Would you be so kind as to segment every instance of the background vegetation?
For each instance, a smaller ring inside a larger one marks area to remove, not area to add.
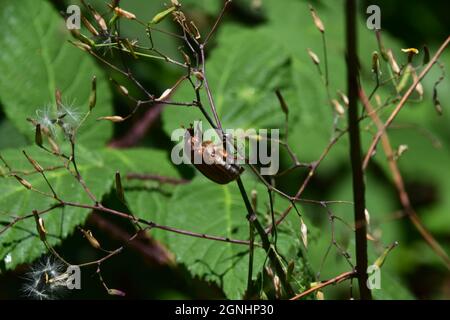
[[[149,115],[144,108],[130,121],[118,124],[95,121],[97,117],[114,114],[125,115],[132,106],[116,89],[108,77],[113,77],[132,90],[132,85],[67,42],[70,37],[59,14],[70,3],[62,1],[6,1],[0,2],[0,154],[18,169],[29,167],[21,152],[25,149],[44,165],[52,162],[33,146],[34,131],[25,118],[38,116],[35,110],[43,110],[53,102],[55,88],[59,88],[67,102],[85,113],[92,75],[97,75],[97,106],[78,136],[80,169],[93,192],[109,207],[129,211],[140,217],[183,229],[246,240],[248,230],[244,206],[236,185],[218,186],[201,177],[190,167],[175,167],[170,163],[171,131],[199,118],[201,113],[185,108],[166,106],[138,143],[131,148],[121,148],[130,129]],[[316,160],[328,143],[333,121],[323,83],[307,52],[308,47],[321,56],[322,40],[311,19],[307,1],[298,0],[235,0],[208,50],[208,72],[224,127],[283,128],[283,118],[274,90],[281,89],[290,107],[290,145],[304,163]],[[243,247],[151,230],[149,238],[142,238],[102,266],[103,277],[110,285],[127,293],[126,298],[241,298],[246,288],[247,259]],[[450,81],[447,77],[438,87],[444,115],[437,115],[432,102],[433,85],[441,74],[436,66],[422,82],[425,92],[422,101],[407,104],[390,132],[392,146],[408,145],[408,151],[400,157],[399,164],[413,205],[426,226],[446,251],[450,253],[450,132],[449,121]],[[369,243],[369,260],[373,262],[389,244],[398,241],[400,245],[392,251],[382,269],[382,290],[374,290],[374,297],[384,299],[450,299],[450,275],[444,264],[427,245],[408,219],[401,215],[401,208],[384,156],[379,151],[367,171],[367,206],[371,219],[371,232],[380,240]],[[368,92],[375,84],[371,71],[371,55],[378,47],[374,33],[365,27],[365,5],[376,3],[381,7],[384,45],[391,48],[401,63],[407,58],[399,49],[427,45],[433,53],[448,34],[447,1],[359,1],[359,49],[363,85]],[[333,247],[324,264],[320,267],[332,239],[327,211],[317,205],[299,205],[308,228],[308,249],[303,251],[298,218],[293,213],[281,228],[277,245],[284,255],[295,262],[295,272],[300,287],[307,288],[321,268],[320,280],[331,278],[350,269],[341,251],[349,251],[353,261],[354,244],[353,233],[343,224],[335,223],[335,236],[342,250]],[[119,247],[134,229],[131,223],[105,215],[90,215],[86,210],[66,208],[45,219],[52,243],[68,261],[96,260],[101,256],[74,227],[85,223],[105,248]],[[34,233],[34,221],[25,221],[19,227],[0,235],[0,298],[22,298],[23,274],[45,249]],[[307,199],[352,200],[347,137],[333,148],[304,193]],[[312,1],[326,27],[331,92],[346,91],[344,16],[343,1]],[[30,193],[12,180],[1,177],[0,182],[0,220],[6,223],[10,213],[23,213],[50,205],[49,200]],[[129,64],[137,78],[152,92],[160,94],[182,75],[179,69],[163,62],[130,58]],[[121,173],[142,172],[193,181],[179,185],[161,185],[153,181],[126,181],[127,209],[118,201],[114,189],[114,174],[118,169]],[[222,6],[219,0],[183,0],[182,4],[204,34],[210,29]],[[97,280],[94,267],[83,272],[83,290],[71,292],[66,298],[111,298]],[[68,174],[50,174],[51,181],[65,199],[81,202],[89,201]],[[163,1],[124,0],[122,6],[146,22],[165,7]],[[243,180],[248,190],[257,189],[261,221],[267,222],[267,191],[247,173]],[[300,169],[278,180],[278,187],[290,194],[294,194],[307,171]],[[155,39],[158,48],[170,56],[179,56],[178,41],[162,36]],[[325,298],[348,298],[350,294],[348,281],[324,290]],[[146,35],[139,25],[124,21],[120,28],[123,35],[145,39]],[[351,224],[354,210],[348,205],[334,205],[333,213]],[[192,93],[182,86],[175,94],[177,100],[192,100]],[[373,132],[362,132],[365,150],[370,143]],[[46,187],[38,176],[29,179],[33,186]],[[276,211],[282,212],[288,203],[277,198]],[[450,54],[447,50],[440,59],[449,68]],[[264,256],[256,255],[255,269],[261,268]],[[175,29],[169,18],[161,24],[164,29]],[[285,169],[290,165],[288,154],[282,154]],[[380,95],[389,95],[391,88],[381,88]],[[96,7],[104,6],[103,1],[93,1]]]

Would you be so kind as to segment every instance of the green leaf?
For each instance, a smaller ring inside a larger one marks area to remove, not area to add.
[[[32,261],[46,251],[37,234],[34,218],[21,221],[0,235],[0,261],[8,256],[6,268],[11,269],[19,264]],[[2,227],[8,224],[14,217],[28,215],[34,210],[44,210],[56,204],[55,200],[26,189],[14,178],[10,176],[0,176],[0,192],[2,196],[0,200],[0,219]],[[91,151],[79,146],[77,161],[80,172],[93,194],[99,199],[109,191],[114,180],[108,161],[98,152]],[[48,240],[50,244],[57,245],[72,232],[75,226],[84,222],[89,210],[72,207],[65,207],[56,209],[42,216],[48,233]],[[89,197],[81,186],[67,169],[59,167],[46,173],[47,178],[59,197],[67,201],[88,204],[93,204]],[[14,171],[32,171],[33,168],[20,151],[16,149],[2,150],[2,156]],[[29,147],[25,151],[44,168],[48,168],[62,165],[61,160],[35,147]],[[28,175],[18,174],[27,181],[36,189],[48,193],[52,192],[41,175],[35,173]],[[3,163],[0,168],[3,175],[7,171]]]
[[[111,97],[107,82],[103,76],[102,72],[86,54],[68,43],[69,35],[63,20],[47,1],[1,1],[0,6],[0,28],[2,32],[0,39],[0,46],[2,50],[0,57],[0,69],[2,73],[0,80],[0,98],[4,106],[4,111],[11,122],[32,142],[34,134],[31,126],[25,119],[29,117],[37,118],[36,111],[48,108],[52,110],[56,110],[55,95],[55,89],[59,88],[63,95],[63,102],[81,114],[85,114],[88,110],[88,102],[91,79],[95,74],[98,78],[98,96],[97,105],[92,115],[81,129],[79,133],[79,141],[86,146],[102,146],[110,138],[112,131],[112,125],[107,122],[96,122],[97,117],[111,114]]]
[[[213,50],[207,64],[207,77],[214,96],[217,111],[224,128],[243,129],[280,127],[283,123],[284,116],[278,103],[275,93],[275,89],[283,86],[288,58],[277,44],[272,42],[268,47],[268,43],[272,40],[263,33],[246,30],[227,29],[221,33],[218,39],[220,46]],[[175,129],[182,125],[187,126],[195,120],[203,119],[204,126],[208,126],[200,111],[197,108],[167,107],[163,110],[164,130],[169,134]],[[186,80],[181,88],[175,93],[174,98],[179,101],[192,101],[195,97],[195,93]],[[206,110],[210,110],[206,95],[202,93],[202,101]]]
[[[110,191],[114,181],[115,171],[121,172],[124,182],[127,199],[131,209],[140,208],[132,211],[140,218],[151,220],[166,211],[156,209],[168,202],[167,188],[161,187],[155,182],[140,183],[126,179],[127,174],[133,172],[145,173],[177,178],[178,174],[168,160],[164,152],[145,149],[117,150],[106,149],[96,152],[78,146],[77,159],[78,167],[87,185],[97,199],[101,200],[103,195]],[[21,263],[30,262],[46,251],[37,234],[34,218],[20,222],[0,236],[0,261],[8,256],[6,268],[11,269]],[[42,210],[48,208],[57,202],[26,189],[12,177],[1,176],[0,181],[0,191],[2,195],[0,202],[0,221],[3,227],[15,217],[30,214],[33,209]],[[82,224],[90,210],[68,207],[53,210],[43,216],[46,228],[49,234],[48,239],[52,245],[58,245],[61,240],[69,235],[77,225]],[[63,200],[83,204],[93,204],[91,200],[76,179],[64,168],[46,172],[46,175],[59,197]],[[15,149],[2,151],[2,156],[15,171],[32,170],[33,168],[19,150]],[[36,147],[30,147],[25,151],[44,168],[63,165],[60,159],[49,155]],[[34,188],[46,192],[50,192],[49,188],[42,177],[37,174],[19,175],[30,182]],[[2,175],[6,173],[5,165],[0,165],[0,171]]]
[[[236,183],[232,183],[223,186],[215,184],[202,177],[198,177],[190,184],[177,187],[168,205],[167,214],[164,221],[167,225],[195,232],[224,237],[232,239],[248,240],[249,235],[248,222],[246,218],[247,213]],[[228,298],[233,299],[241,299],[246,289],[248,264],[248,247],[244,245],[221,242],[175,234],[169,234],[166,239],[168,247],[175,253],[178,261],[186,266],[192,274],[200,277],[208,281],[214,282],[221,287]],[[263,260],[265,255],[263,250],[255,248],[254,270],[255,274],[261,270]]]
[[[159,223],[165,222],[165,217],[168,213],[166,208],[175,187],[174,185],[161,183],[155,180],[131,180],[126,178],[128,174],[133,173],[152,175],[175,179],[181,178],[175,167],[172,164],[166,152],[147,149],[132,149],[128,150],[108,150],[108,154],[112,162],[110,162],[114,169],[120,171],[122,176],[127,204],[129,208],[134,215],[147,220]],[[168,233],[160,230],[154,229],[150,231],[151,235],[161,240],[166,239]]]

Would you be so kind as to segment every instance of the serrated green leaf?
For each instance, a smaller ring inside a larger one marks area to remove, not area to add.
[[[0,237],[0,261],[9,256],[6,269],[11,269],[20,264],[32,261],[46,251],[46,249],[36,233],[35,221],[31,218],[22,221],[6,231]],[[0,181],[0,192],[2,196],[0,200],[2,229],[17,216],[29,215],[33,210],[44,210],[56,204],[55,200],[36,193],[26,189],[11,176],[1,176]],[[79,170],[93,194],[99,199],[110,190],[113,183],[113,174],[108,163],[99,152],[90,151],[82,147],[78,147],[79,154],[77,162]],[[65,207],[56,209],[42,216],[48,233],[48,240],[50,244],[57,245],[72,232],[75,226],[84,222],[89,210],[71,207]],[[63,167],[46,172],[46,176],[59,197],[67,201],[88,204],[94,204],[72,174]],[[2,150],[2,156],[14,171],[29,171],[34,169],[18,149]],[[25,151],[44,168],[59,166],[63,164],[59,158],[52,156],[35,147],[29,147]],[[50,189],[43,178],[37,173],[29,175],[19,175],[27,180],[36,189],[50,194]],[[3,174],[7,170],[2,163],[1,168]]]
[[[83,114],[88,111],[88,100],[90,89],[90,81],[95,74],[98,78],[98,101],[92,115],[80,130],[78,139],[86,146],[102,146],[110,138],[112,131],[112,124],[104,122],[100,123],[94,120],[99,116],[111,114],[111,98],[107,82],[103,76],[102,72],[86,54],[68,43],[69,33],[63,20],[48,2],[25,0],[20,2],[14,1],[2,1],[0,5],[0,26],[2,33],[0,44],[2,51],[0,55],[0,68],[2,72],[0,79],[0,98],[4,106],[4,111],[12,123],[32,142],[34,133],[31,126],[25,119],[29,117],[36,118],[36,110],[44,110],[48,105],[52,111],[56,109],[55,98],[55,91],[58,87],[63,95],[63,102],[73,107],[75,111]]]
[[[233,183],[222,186],[213,183],[202,177],[198,177],[190,184],[177,187],[167,209],[168,213],[165,221],[168,225],[195,232],[243,240],[248,240],[248,222],[246,218],[247,213],[237,186]],[[175,253],[178,261],[186,266],[192,274],[213,282],[219,285],[230,299],[241,299],[246,289],[248,264],[248,247],[243,245],[220,242],[174,234],[169,234],[166,239],[169,248]],[[261,248],[255,248],[254,270],[255,274],[261,270],[264,253]]]
[[[288,64],[288,58],[277,44],[273,42],[268,46],[271,39],[264,34],[253,31],[241,30],[229,36],[228,29],[221,33],[218,40],[222,45],[213,51],[207,63],[207,74],[209,83],[215,99],[216,108],[224,128],[242,129],[257,128],[279,128],[283,123],[284,116],[281,111],[275,93],[275,89],[283,86],[285,80],[286,64]],[[204,126],[208,126],[200,111],[196,108],[166,107],[163,113],[164,129],[169,134],[181,125],[188,126],[196,120],[203,119]],[[174,99],[181,101],[191,101],[195,98],[195,94],[190,85],[186,82],[175,92]],[[210,111],[206,95],[202,93],[202,100],[206,110]]]

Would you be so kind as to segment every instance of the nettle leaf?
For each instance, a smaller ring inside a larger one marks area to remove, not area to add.
[[[6,269],[11,269],[19,264],[32,261],[47,250],[37,234],[35,222],[32,218],[21,221],[0,235],[0,261],[4,261]],[[2,227],[7,225],[14,217],[28,215],[34,210],[44,210],[57,203],[53,199],[31,191],[22,186],[14,177],[4,175],[7,171],[3,163],[0,167],[2,174],[0,178],[0,192],[2,196],[0,200],[1,211],[0,216]],[[78,146],[77,162],[79,170],[93,194],[99,199],[110,190],[115,177],[108,161],[98,152],[94,152]],[[90,210],[69,207],[56,209],[42,216],[45,222],[49,244],[57,245],[72,232],[75,226],[83,223]],[[59,167],[46,173],[48,179],[58,196],[66,201],[89,204],[93,203],[80,185],[67,169]],[[2,150],[2,156],[14,171],[33,171],[33,168],[20,151],[16,149]],[[49,155],[36,147],[29,147],[25,151],[44,168],[49,168],[64,165],[60,158]],[[50,189],[41,175],[35,173],[27,175],[18,174],[27,181],[36,189],[50,194]]]
[[[115,172],[119,171],[122,175],[128,202],[135,215],[144,219],[155,220],[155,215],[166,211],[156,210],[168,201],[168,191],[154,182],[142,183],[126,180],[126,174],[133,172],[145,173],[177,178],[178,174],[168,160],[164,152],[147,149],[114,150],[106,149],[96,152],[88,150],[82,147],[78,147],[77,165],[87,185],[97,199],[101,200],[103,195],[109,192],[114,184],[114,178]],[[34,219],[31,218],[18,223],[0,236],[0,261],[10,261],[4,265],[10,270],[21,263],[30,262],[46,251],[37,234]],[[30,214],[33,209],[42,210],[47,208],[56,203],[54,200],[26,189],[13,177],[1,176],[0,181],[0,191],[2,195],[0,202],[0,220],[2,227],[8,224],[15,217]],[[76,226],[83,223],[90,211],[72,207],[66,207],[53,210],[43,216],[48,234],[48,240],[53,245],[57,245],[74,230]],[[59,197],[65,201],[87,204],[94,204],[81,186],[64,167],[47,172],[46,175]],[[19,150],[15,149],[1,151],[3,157],[14,171],[29,171],[34,169]],[[35,147],[29,147],[25,151],[44,168],[59,166],[63,164],[59,158],[52,156]],[[27,180],[36,189],[49,193],[50,189],[39,174],[19,175]],[[0,171],[3,175],[7,173],[7,169],[2,165]]]
[[[236,184],[232,183],[223,186],[215,184],[202,177],[197,177],[190,184],[177,187],[168,205],[167,211],[168,213],[164,220],[167,225],[195,232],[243,240],[248,240],[249,236],[248,222],[246,218],[247,212]],[[192,274],[216,283],[221,287],[228,298],[233,299],[241,299],[246,289],[248,265],[248,247],[244,245],[221,242],[185,236],[171,233],[167,235],[166,242],[168,246],[176,255],[178,261],[186,266]],[[254,272],[255,276],[261,270],[265,252],[261,249],[255,248]]]
[[[48,2],[25,0],[23,1],[1,1],[0,6],[0,26],[2,33],[0,40],[0,46],[2,50],[0,57],[0,69],[2,73],[0,80],[0,98],[4,106],[4,111],[11,122],[32,141],[34,133],[26,118],[30,117],[37,118],[36,110],[56,110],[55,97],[55,89],[59,88],[63,95],[63,102],[81,114],[87,113],[88,108],[88,101],[91,80],[94,75],[98,77],[97,98],[97,105],[92,115],[81,129],[79,133],[79,141],[86,146],[103,146],[112,134],[112,125],[108,122],[98,122],[94,119],[100,116],[111,114],[111,97],[107,82],[102,73],[101,69],[83,52],[67,42],[70,37],[64,21]]]
[[[274,92],[276,88],[283,86],[288,58],[283,52],[280,47],[263,33],[242,29],[237,32],[233,29],[224,28],[218,37],[219,47],[213,50],[207,61],[207,76],[215,101],[217,111],[224,128],[240,129],[259,128],[279,128],[283,123],[284,116],[280,108]],[[198,108],[172,107],[167,106],[163,112],[164,128],[168,134],[182,125],[187,126],[195,120],[202,120],[207,127],[206,121]],[[174,95],[174,100],[181,101],[191,101],[195,99],[195,92],[186,80]],[[210,110],[207,98],[203,91],[202,100],[206,110]]]

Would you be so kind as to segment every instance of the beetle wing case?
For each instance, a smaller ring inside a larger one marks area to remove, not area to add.
[[[241,166],[236,164],[233,158],[229,156],[221,149],[216,146],[210,141],[201,142],[201,137],[202,135],[200,131],[194,133],[194,129],[191,128],[186,130],[184,146],[184,151],[190,160],[191,163],[207,178],[219,184],[227,184],[237,178],[245,169]]]

